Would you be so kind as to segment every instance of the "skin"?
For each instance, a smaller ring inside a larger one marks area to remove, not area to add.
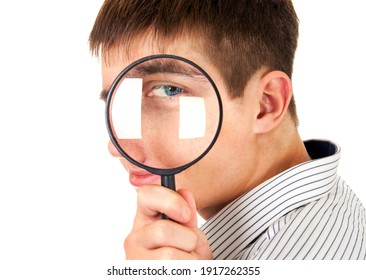
[[[261,183],[282,171],[310,159],[292,119],[286,111],[292,95],[292,84],[288,76],[280,71],[269,71],[265,68],[258,70],[248,83],[241,98],[231,99],[219,71],[211,66],[203,51],[186,39],[176,39],[163,50],[164,53],[177,55],[190,59],[205,69],[215,82],[220,92],[223,103],[224,115],[221,133],[214,147],[202,160],[176,176],[177,193],[160,186],[160,177],[151,175],[133,165],[121,157],[110,142],[108,147],[112,155],[119,159],[130,175],[130,182],[137,184],[137,211],[132,229],[124,244],[127,259],[212,259],[212,254],[206,238],[197,226],[196,211],[206,220],[215,214],[230,202],[239,196],[246,193]],[[103,89],[107,90],[119,72],[132,62],[142,57],[163,52],[147,35],[142,43],[133,45],[129,56],[125,56],[119,48],[111,48],[102,62],[102,71]],[[136,151],[142,160],[151,163],[155,160],[147,155],[141,147],[136,147]],[[161,219],[161,213],[165,213],[175,222]]]

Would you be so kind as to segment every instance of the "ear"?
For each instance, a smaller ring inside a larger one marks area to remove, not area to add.
[[[260,85],[258,93],[259,111],[257,115],[255,126],[255,133],[259,134],[268,132],[275,128],[279,124],[283,118],[287,111],[288,106],[292,97],[292,84],[290,79],[284,72],[278,71],[272,71],[265,75],[260,81]]]

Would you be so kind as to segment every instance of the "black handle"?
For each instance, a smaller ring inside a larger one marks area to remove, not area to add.
[[[176,190],[175,183],[175,179],[174,175],[162,175],[161,178],[161,185],[170,189],[174,191]],[[163,214],[162,217],[164,219],[171,219],[165,214]]]

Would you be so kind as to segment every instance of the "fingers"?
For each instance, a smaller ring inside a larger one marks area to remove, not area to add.
[[[140,230],[135,231],[126,238],[125,243],[125,247],[126,251],[132,248],[136,248],[138,246],[147,250],[151,250],[156,249],[162,247],[173,247],[177,249],[182,250],[189,252],[193,251],[195,249],[198,242],[198,237],[195,231],[189,228],[172,221],[163,220],[159,220],[144,227]]]
[[[162,247],[164,248],[160,248],[146,252],[145,251],[143,255],[140,251],[135,251],[131,254],[126,254],[126,259],[131,260],[196,260],[198,259],[196,255],[185,252],[175,248],[169,247]]]
[[[185,223],[183,224],[189,227],[197,227],[197,221],[196,210],[197,212],[195,200],[193,195],[189,190],[185,189],[181,189],[176,192],[187,202],[187,203],[190,208],[192,214],[190,218],[187,223]]]
[[[150,224],[138,232],[136,231],[132,232],[126,239],[124,244],[126,255],[126,259],[131,260],[137,259],[142,260],[156,259],[165,260],[185,260],[212,259],[212,253],[205,236],[198,228],[192,229],[171,221],[161,220]]]
[[[176,192],[161,186],[145,186],[137,190],[138,201],[137,210],[132,231],[126,239],[124,245],[127,259],[183,259],[187,260],[192,259],[212,259],[212,254],[206,236],[197,227],[196,207],[194,198],[190,191],[182,189]],[[173,220],[162,220],[162,213],[163,213]]]
[[[166,214],[169,218],[179,223],[188,223],[192,217],[194,213],[192,213],[190,206],[178,193],[171,190],[160,186],[145,186],[137,190],[137,211],[135,219],[134,227],[139,228],[154,221],[161,219],[161,215],[162,213]]]
[[[192,229],[195,231],[197,238],[197,243],[194,252],[195,255],[198,256],[198,259],[205,260],[209,260],[213,259],[213,255],[206,236],[205,235],[200,229],[196,227],[196,228]]]

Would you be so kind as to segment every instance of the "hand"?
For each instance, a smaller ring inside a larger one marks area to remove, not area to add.
[[[170,259],[181,260],[204,259],[212,259],[212,253],[205,236],[197,226],[196,207],[193,195],[188,190],[182,189],[176,192],[161,186],[144,186],[137,191],[138,201],[136,214],[132,230],[124,242],[124,246],[127,259]],[[171,220],[162,220],[162,213],[165,213]]]

